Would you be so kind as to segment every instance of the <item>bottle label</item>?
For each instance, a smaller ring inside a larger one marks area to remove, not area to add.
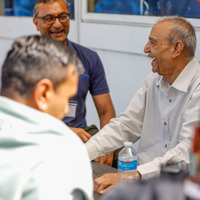
[[[119,160],[118,161],[118,169],[121,170],[128,171],[129,170],[133,170],[137,169],[137,160],[130,161],[130,162]]]

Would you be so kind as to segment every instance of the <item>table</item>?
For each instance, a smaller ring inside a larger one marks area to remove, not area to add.
[[[94,179],[106,173],[115,173],[119,171],[116,168],[110,167],[106,165],[100,164],[96,162],[94,162],[92,161],[93,177]],[[101,195],[96,193],[94,193],[94,200],[100,200]]]

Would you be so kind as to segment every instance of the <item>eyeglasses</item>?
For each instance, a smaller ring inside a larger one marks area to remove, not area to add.
[[[48,25],[51,25],[55,23],[56,18],[58,18],[61,23],[67,23],[65,22],[69,21],[70,17],[70,14],[65,13],[61,13],[61,14],[57,16],[51,15],[50,14],[43,17],[37,17],[35,18],[43,19],[44,23]]]

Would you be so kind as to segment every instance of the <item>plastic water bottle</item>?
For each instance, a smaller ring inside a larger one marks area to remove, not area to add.
[[[124,142],[124,148],[119,152],[118,157],[118,167],[119,181],[121,182],[125,182],[137,179],[137,158],[135,150],[133,148],[133,143],[131,142]]]

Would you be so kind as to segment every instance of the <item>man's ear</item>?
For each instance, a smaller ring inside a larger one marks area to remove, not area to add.
[[[37,31],[40,31],[38,27],[38,20],[35,18],[33,18],[33,22],[35,25],[37,29]]]
[[[41,111],[44,112],[46,112],[48,109],[49,102],[51,98],[51,96],[54,91],[53,85],[51,81],[48,79],[42,79],[42,80],[38,82],[35,88],[34,93],[34,97],[33,97],[35,102],[36,108]]]
[[[184,47],[184,43],[181,41],[179,40],[173,44],[173,58],[175,58],[179,56],[183,51]]]

